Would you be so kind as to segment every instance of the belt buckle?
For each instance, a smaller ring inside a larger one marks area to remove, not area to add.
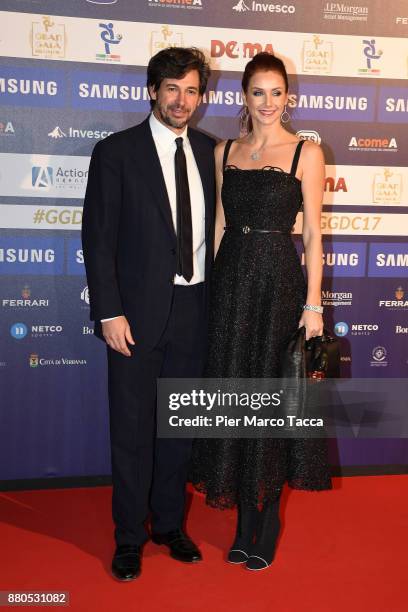
[[[242,227],[242,231],[245,235],[246,234],[250,233],[251,229],[249,226],[246,226]]]

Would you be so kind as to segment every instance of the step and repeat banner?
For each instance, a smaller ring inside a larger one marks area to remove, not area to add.
[[[284,60],[290,75],[289,130],[322,145],[327,163],[322,225],[324,248],[323,304],[326,308],[326,324],[341,339],[342,376],[397,378],[408,376],[408,85],[408,6],[406,1],[359,0],[359,5],[319,0],[278,2],[242,0],[78,0],[64,3],[57,0],[2,0],[0,15],[0,378],[0,480],[108,474],[110,470],[105,352],[104,345],[93,336],[80,236],[82,209],[91,151],[97,141],[143,120],[150,108],[145,81],[146,66],[152,54],[167,46],[199,46],[209,56],[213,71],[209,86],[195,121],[198,128],[220,139],[238,136],[238,116],[242,103],[240,80],[245,65],[259,50],[273,52]],[[331,457],[334,466],[407,465],[408,445],[405,440],[332,440]],[[294,228],[301,260],[301,213]]]

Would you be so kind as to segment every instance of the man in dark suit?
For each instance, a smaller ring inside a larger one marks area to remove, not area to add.
[[[198,49],[168,48],[151,57],[147,71],[147,82],[152,108],[152,114],[139,125],[115,134],[97,143],[92,154],[83,214],[82,242],[90,295],[91,317],[95,322],[95,333],[107,342],[113,494],[112,502],[116,547],[112,563],[112,574],[120,580],[132,580],[140,574],[141,548],[148,538],[144,523],[151,510],[152,541],[168,546],[172,557],[183,562],[201,561],[200,551],[183,530],[186,479],[192,440],[156,438],[155,422],[156,382],[158,377],[198,377],[202,374],[206,335],[209,272],[213,256],[214,178],[213,139],[186,126],[201,101],[210,71],[203,54]]]

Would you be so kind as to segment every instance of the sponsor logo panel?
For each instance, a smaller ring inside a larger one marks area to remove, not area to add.
[[[347,3],[339,2],[325,2],[323,10],[323,18],[326,20],[342,22],[367,22],[369,12],[369,8],[367,6],[351,5]]]
[[[21,290],[21,295],[18,297],[15,296],[11,297],[8,296],[1,299],[1,305],[3,308],[20,309],[43,308],[48,308],[49,304],[49,299],[47,298],[32,296],[32,292],[30,286],[26,283]]]
[[[254,0],[238,0],[232,7],[232,11],[239,13],[275,13],[281,16],[293,15],[296,11],[296,6],[292,4],[287,4],[264,2],[258,2]]]
[[[65,59],[66,36],[64,23],[58,23],[59,19],[48,16],[38,16],[38,20],[32,23],[30,40],[32,49],[32,55],[34,58],[47,59]]]
[[[28,357],[27,363],[30,368],[53,367],[64,367],[87,366],[87,360],[82,358],[75,357],[69,356],[49,356],[45,356],[32,352]]]
[[[0,66],[0,104],[10,106],[47,107],[61,107],[66,105],[66,77],[65,73],[56,70],[52,70],[5,66]]]
[[[353,135],[350,139],[348,145],[348,150],[354,152],[376,152],[374,153],[383,152],[398,152],[397,140],[394,136],[390,137],[371,137],[367,136]]]
[[[407,89],[402,87],[381,87],[379,93],[378,120],[387,123],[408,123],[408,100]]]
[[[380,76],[381,72],[380,63],[383,53],[383,51],[377,47],[377,43],[375,39],[363,39],[362,41],[365,64],[366,64],[364,68],[359,68],[358,72],[361,74],[375,76]]]
[[[367,245],[365,243],[347,242],[341,242],[337,241],[329,242],[323,240],[323,273],[324,277],[365,277]],[[296,245],[301,255],[301,262],[304,267],[305,264],[305,256],[301,244],[297,242]]]
[[[388,243],[371,243],[369,250],[368,277],[397,277],[404,278],[408,277],[408,244]]]
[[[402,285],[400,285],[396,288],[393,296],[383,297],[378,301],[378,306],[387,310],[403,311],[408,310],[408,296]]]
[[[306,74],[330,74],[332,70],[333,58],[333,42],[323,39],[320,34],[315,34],[312,38],[303,42],[302,57],[302,72]]]
[[[34,238],[28,237],[20,238],[0,237],[0,274],[9,275],[27,274],[44,275],[57,275],[62,274],[64,263],[64,240],[58,237],[48,238]]]
[[[100,38],[103,46],[103,52],[96,53],[95,57],[97,61],[112,62],[120,62],[121,56],[116,51],[123,37],[122,34],[116,34],[114,31],[114,24],[111,22],[107,22],[103,23],[99,23]],[[115,52],[111,51],[115,50]]]
[[[148,112],[150,108],[149,98],[145,75],[128,72],[84,72],[80,71],[73,74],[72,82],[73,86],[72,97],[72,104],[73,108],[98,109],[121,112]]]
[[[68,139],[83,139],[96,140],[103,139],[110,135],[114,133],[112,130],[104,128],[98,129],[88,129],[80,127],[76,127],[70,126],[67,128],[62,129],[58,124],[52,130],[47,132],[48,137],[53,140]]]
[[[349,291],[340,291],[326,290],[322,290],[322,306],[351,306],[353,299],[353,293]]]
[[[299,83],[299,90],[297,94],[290,94],[287,108],[294,109],[291,113],[294,120],[317,120],[372,122],[374,118],[375,106],[375,88],[366,85],[362,86],[341,85],[317,83],[304,83]]]
[[[346,336],[350,333],[351,336],[368,336],[373,334],[379,331],[380,327],[377,323],[349,323],[342,321],[334,324],[334,332],[337,336],[342,337]]]
[[[23,323],[14,323],[10,329],[10,333],[12,337],[19,340],[25,338],[29,333],[31,338],[50,337],[58,335],[62,333],[63,329],[62,325],[56,324],[33,324],[29,327]]]
[[[212,58],[213,69],[242,71],[254,48],[256,52],[271,44],[287,61],[290,74],[300,74],[305,67],[307,74],[327,74],[327,68],[333,76],[377,77],[379,69],[383,78],[406,79],[406,57],[408,50],[400,38],[384,37],[375,39],[356,36],[330,35],[329,39],[312,32],[301,37],[298,32],[276,32],[268,30],[253,30],[237,29],[231,39],[231,28],[219,28],[157,24],[143,22],[115,21],[76,17],[40,16],[35,14],[2,12],[0,18],[6,16],[10,26],[2,32],[2,45],[8,56],[26,58],[35,58],[62,61],[106,63],[146,66],[152,53],[168,45],[196,46],[211,51],[211,40],[218,41],[225,45],[235,41],[239,57],[230,58],[227,54]],[[296,4],[232,0],[230,16],[246,18],[252,14],[289,19],[296,14]],[[157,3],[144,0],[146,7],[164,8],[167,3],[169,9],[198,7],[194,0],[171,0],[162,0]],[[316,72],[312,68],[316,55],[311,64],[304,65],[305,56],[315,48],[314,36],[319,36],[322,48],[327,43],[325,50],[326,57],[316,63]],[[15,31],[26,31],[26,40],[21,40],[15,35]],[[33,27],[37,42],[34,48],[30,42],[30,32],[32,39]],[[246,45],[250,45],[246,53],[241,50]],[[165,15],[164,11],[156,11],[158,15]],[[328,58],[332,63],[331,67],[326,65]]]
[[[202,10],[205,0],[145,0],[148,6],[152,8],[163,8],[193,10]]]
[[[324,198],[324,204],[349,205],[373,205],[408,206],[408,191],[406,187],[408,183],[408,167],[385,167],[353,165],[347,166],[338,165],[334,166],[327,165],[326,172]]]
[[[301,129],[296,132],[296,135],[302,140],[311,140],[309,141],[314,142],[317,144],[321,144],[321,138],[319,133],[315,130],[310,129],[310,130],[305,129]]]
[[[371,356],[370,366],[375,367],[384,367],[388,366],[387,355],[387,349],[383,346],[377,346],[372,349]]]
[[[345,212],[346,213],[336,213],[323,211],[321,217],[321,229],[323,235],[351,235],[372,236],[376,235],[381,236],[399,236],[403,235],[408,236],[408,216],[403,214],[398,214],[366,213],[362,214]],[[293,230],[296,235],[302,233],[303,219],[303,214],[301,211],[297,216],[296,222]]]
[[[82,207],[50,207],[52,206],[41,207],[37,205],[16,205],[0,204],[0,215],[2,228],[27,229],[32,229],[69,230],[80,230],[82,221]]]
[[[0,153],[0,195],[5,196],[79,198],[84,198],[88,174],[89,157],[81,156],[69,156],[37,155],[6,153]]]

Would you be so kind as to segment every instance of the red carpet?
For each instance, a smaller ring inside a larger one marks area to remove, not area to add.
[[[142,577],[131,583],[117,583],[110,577],[109,569],[113,547],[110,511],[110,488],[72,489],[0,493],[0,526],[1,560],[0,589],[70,591],[72,610],[92,612],[139,610],[146,611],[234,611],[319,612],[346,611],[394,612],[407,610],[408,490],[406,476],[336,478],[333,492],[310,493],[286,490],[282,509],[283,529],[274,563],[267,571],[252,573],[240,566],[229,565],[224,560],[225,552],[232,539],[234,528],[234,512],[217,511],[206,507],[200,494],[192,495],[188,524],[189,533],[202,549],[205,561],[192,567],[170,559],[165,548],[150,543],[145,547]]]

